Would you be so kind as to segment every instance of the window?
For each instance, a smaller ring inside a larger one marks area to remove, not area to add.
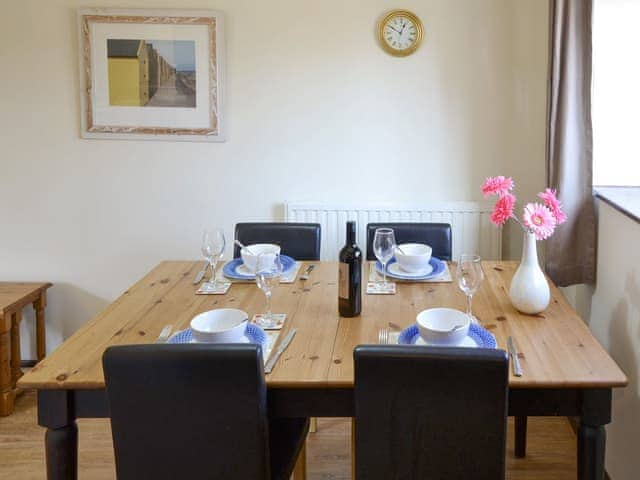
[[[594,0],[593,50],[593,90],[592,107],[594,138],[594,185],[640,186],[640,0]]]

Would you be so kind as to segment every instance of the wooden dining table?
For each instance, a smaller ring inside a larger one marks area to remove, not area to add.
[[[39,424],[46,428],[45,442],[48,479],[77,479],[77,418],[110,416],[101,361],[105,348],[113,345],[153,343],[165,325],[170,324],[176,329],[187,328],[191,319],[200,312],[221,307],[239,308],[251,314],[263,311],[265,298],[254,284],[233,284],[226,295],[196,295],[192,280],[203,264],[195,261],[163,261],[20,379],[19,387],[37,390]],[[499,348],[506,350],[508,336],[514,337],[524,375],[509,377],[509,415],[525,420],[527,416],[566,416],[579,418],[577,441],[578,479],[604,479],[605,425],[611,421],[612,389],[626,386],[627,378],[555,286],[551,285],[551,303],[545,311],[536,315],[520,314],[510,303],[507,292],[517,264],[505,261],[483,262],[485,279],[473,300],[473,312],[483,326],[495,336]],[[333,262],[303,262],[316,265],[308,280],[281,285],[275,290],[272,302],[273,310],[287,315],[283,333],[295,327],[298,333],[267,378],[269,411],[271,415],[287,417],[352,417],[354,413],[353,395],[354,377],[353,349],[356,345],[377,343],[380,328],[399,330],[412,324],[418,312],[433,307],[465,308],[466,299],[455,282],[429,283],[398,283],[396,295],[363,295],[362,315],[354,318],[340,318],[337,307],[337,264]]]

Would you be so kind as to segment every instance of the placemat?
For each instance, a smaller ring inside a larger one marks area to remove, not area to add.
[[[270,356],[274,346],[277,342],[281,332],[281,330],[265,330],[263,329],[266,335],[267,340],[265,348],[263,350],[263,361],[265,365]],[[174,332],[169,338],[170,341],[173,337],[186,331],[188,328]]]

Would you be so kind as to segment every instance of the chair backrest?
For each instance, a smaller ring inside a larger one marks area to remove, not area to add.
[[[369,480],[410,479],[454,479],[495,480],[504,478],[508,375],[508,358],[503,350],[414,346],[358,346],[354,351],[355,367],[356,478]]]
[[[281,253],[297,260],[305,260],[316,261],[320,260],[321,238],[321,224],[312,223],[261,222],[263,223],[237,223],[235,229],[235,238],[244,244],[261,243],[272,243],[281,246]],[[236,245],[234,249],[234,258],[240,257],[240,248]]]
[[[111,347],[102,355],[110,412],[118,479],[195,479],[236,478],[269,479],[269,452],[266,404],[266,387],[263,370],[261,348],[257,345],[139,345]]]
[[[371,223],[367,225],[367,260],[375,260],[376,258],[372,247],[374,235],[377,228],[393,228],[397,243],[422,243],[427,244],[432,247],[432,255],[444,261],[452,261],[452,237],[450,224],[444,223]]]

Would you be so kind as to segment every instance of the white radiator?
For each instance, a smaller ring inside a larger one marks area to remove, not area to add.
[[[345,242],[345,224],[347,220],[355,220],[357,224],[357,243],[364,252],[366,248],[366,224],[377,222],[439,222],[452,224],[452,235],[453,259],[457,259],[461,253],[478,253],[485,259],[501,259],[501,229],[495,227],[490,221],[491,205],[472,202],[452,202],[417,205],[396,204],[392,205],[336,205],[316,203],[292,203],[285,203],[285,220],[289,222],[307,222],[320,223],[322,231],[321,260],[337,260],[338,252]]]

